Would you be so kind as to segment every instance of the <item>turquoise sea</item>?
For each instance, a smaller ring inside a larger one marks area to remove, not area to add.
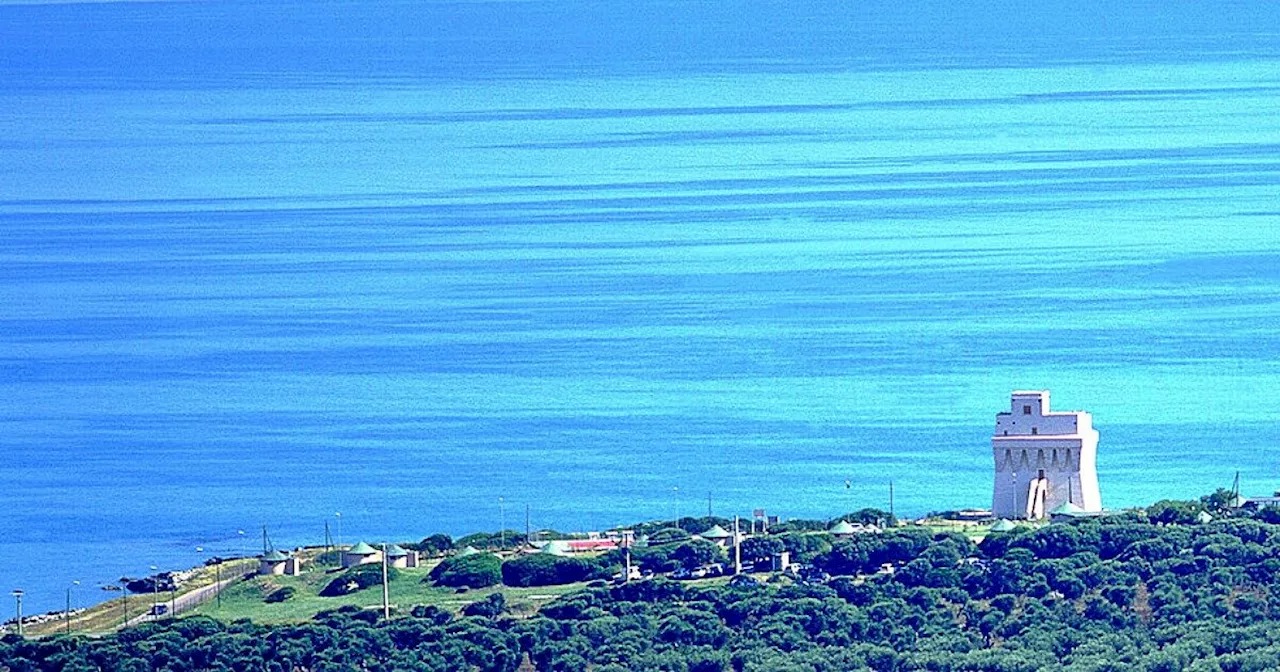
[[[733,513],[825,518],[866,506],[886,507],[891,479],[901,514],[990,504],[990,430],[1013,389],[1052,389],[1055,407],[1094,412],[1104,506],[1121,507],[1204,494],[1240,476],[1246,495],[1280,489],[1280,5],[1254,2],[997,2],[843,3],[549,0],[385,2],[0,2],[0,590],[26,589],[28,611],[59,609],[73,579],[77,604],[104,599],[101,583],[258,548],[263,524],[279,546],[321,542],[326,521],[349,543],[523,526],[581,530],[680,514]]]

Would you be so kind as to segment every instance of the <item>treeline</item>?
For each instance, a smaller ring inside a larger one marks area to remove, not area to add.
[[[811,562],[840,576],[823,583],[738,577],[719,586],[658,579],[613,586],[598,584],[552,602],[531,618],[509,616],[501,597],[492,597],[456,615],[426,606],[383,622],[377,613],[352,607],[324,613],[303,625],[269,626],[194,618],[143,625],[106,638],[60,637],[29,641],[10,636],[0,641],[0,665],[12,670],[263,670],[269,672],[363,670],[531,670],[825,671],[866,670],[1224,670],[1230,672],[1280,669],[1280,527],[1258,517],[1218,511],[1219,519],[1205,523],[1182,517],[1183,510],[1199,513],[1203,504],[1167,503],[1133,514],[993,534],[977,546],[962,536],[913,528],[842,540],[812,552]],[[885,562],[898,567],[895,573],[864,574]]]
[[[643,541],[626,550],[616,549],[594,557],[560,557],[549,554],[534,554],[503,561],[493,554],[452,555],[436,566],[428,579],[442,586],[478,588],[501,584],[517,587],[563,584],[616,577],[626,564],[624,553],[628,553],[633,566],[646,573],[659,574],[717,564],[726,565],[731,561],[725,550],[714,543],[693,537],[717,526],[732,530],[732,520],[709,516],[638,524],[632,529]],[[839,520],[882,525],[890,515],[878,509],[863,509],[832,520],[792,520],[775,526],[766,534],[743,539],[741,558],[746,565],[768,562],[773,555],[786,550],[796,562],[809,562],[832,550],[834,538],[824,532]],[[472,534],[450,544],[450,548],[498,548],[499,533]],[[440,548],[447,539],[444,535],[434,535],[415,546]],[[875,554],[876,565],[905,558],[900,552],[892,551],[887,555]],[[925,532],[923,537],[916,533],[914,544],[928,543],[929,534]]]

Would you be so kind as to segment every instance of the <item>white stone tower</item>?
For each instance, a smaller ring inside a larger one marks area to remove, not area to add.
[[[1012,395],[1011,411],[997,414],[995,433],[992,440],[995,471],[992,510],[997,518],[1043,519],[1058,506],[1069,503],[1086,512],[1101,511],[1100,495],[1096,473],[1096,450],[1099,433],[1093,429],[1091,415],[1086,412],[1050,412],[1049,391],[1014,391]]]

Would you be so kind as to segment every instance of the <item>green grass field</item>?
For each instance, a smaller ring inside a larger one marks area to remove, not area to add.
[[[261,623],[286,623],[306,621],[319,612],[349,605],[379,609],[382,602],[381,586],[375,586],[340,597],[322,597],[318,593],[337,573],[314,570],[297,577],[283,576],[254,577],[229,587],[222,594],[221,606],[215,601],[210,601],[187,613],[205,615],[227,621],[245,618]],[[506,596],[508,610],[518,614],[531,614],[544,604],[559,596],[583,588],[583,583],[533,588],[495,587],[457,592],[451,588],[439,588],[423,582],[428,569],[397,569],[398,577],[389,583],[389,602],[400,613],[407,613],[414,605],[433,605],[457,613],[467,604],[485,599],[490,593],[501,592]],[[268,603],[264,601],[270,593],[286,586],[293,587],[296,592],[293,597],[281,603]]]

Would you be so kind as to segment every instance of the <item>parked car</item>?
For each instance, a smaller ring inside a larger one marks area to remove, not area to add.
[[[812,566],[806,566],[799,572],[799,576],[802,580],[815,583],[824,582],[831,578],[829,574],[823,570]]]
[[[152,606],[149,612],[150,615],[155,616],[160,616],[164,615],[168,613],[169,609],[168,605],[161,604],[157,604]]]
[[[638,567],[632,566],[629,572],[625,577],[622,571],[616,572],[612,575],[612,579],[617,582],[622,582],[625,580],[638,580],[644,578],[644,575]]]

